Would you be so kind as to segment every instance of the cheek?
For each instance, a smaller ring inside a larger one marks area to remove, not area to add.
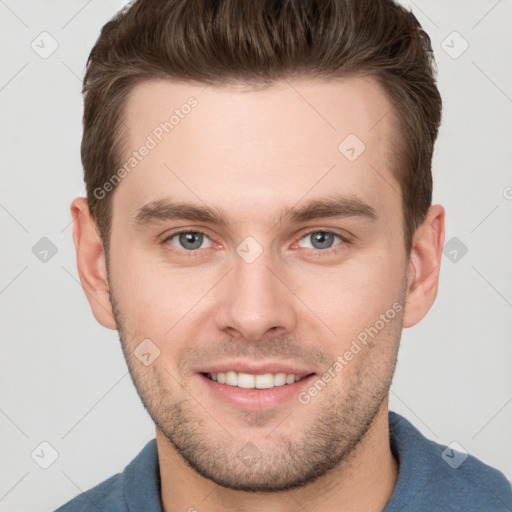
[[[392,254],[388,251],[382,250],[368,254],[368,257],[354,258],[337,267],[319,267],[313,273],[294,274],[292,287],[314,314],[310,316],[313,322],[318,322],[320,318],[329,328],[334,342],[339,345],[340,350],[366,328],[373,326],[384,315],[395,317],[396,310],[401,308],[396,303],[401,301],[403,277],[403,265],[399,254]]]
[[[112,276],[112,283],[118,308],[122,316],[127,331],[138,337],[160,340],[175,338],[176,334],[187,321],[196,308],[201,309],[201,300],[207,293],[218,278],[215,272],[198,271],[197,268],[170,269],[163,264],[154,261],[148,255],[132,250],[129,257],[112,259],[112,267],[116,269]]]

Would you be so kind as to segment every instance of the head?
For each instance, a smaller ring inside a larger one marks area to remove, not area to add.
[[[84,83],[85,103],[82,153],[88,199],[73,202],[79,273],[95,316],[104,326],[118,330],[134,383],[160,434],[195,471],[225,487],[250,491],[273,491],[305,485],[349,458],[370,433],[377,417],[384,415],[402,329],[420,321],[435,299],[444,229],[442,207],[431,207],[433,148],[441,118],[441,100],[435,82],[428,39],[409,12],[390,0],[229,1],[179,0],[162,2],[136,1],[105,26],[90,56]],[[291,398],[242,404],[211,378],[237,368],[245,374],[286,373],[302,378],[289,386]]]

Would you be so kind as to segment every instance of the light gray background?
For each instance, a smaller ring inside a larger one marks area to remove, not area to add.
[[[82,107],[81,84],[86,58],[103,24],[125,3],[121,0],[57,1],[0,0],[0,50],[1,162],[0,221],[3,235],[0,268],[0,299],[2,331],[0,422],[1,440],[0,510],[9,512],[50,510],[122,469],[154,435],[153,424],[140,403],[127,371],[116,333],[96,324],[78,280],[69,214],[70,200],[84,194],[79,153]],[[512,83],[511,79],[512,7],[511,0],[419,0],[408,3],[432,39],[439,68],[439,85],[444,102],[444,118],[434,160],[435,202],[443,204],[447,212],[447,241],[455,237],[467,247],[467,254],[443,256],[439,296],[429,315],[417,326],[404,331],[398,367],[391,393],[391,409],[407,416],[427,437],[444,444],[456,441],[469,452],[512,477],[512,278],[512,172]],[[33,254],[32,247],[43,237],[49,238],[59,251],[44,264]],[[46,440],[59,454],[49,469],[41,469],[30,454],[40,463],[51,462],[51,449],[39,444]],[[52,41],[41,32],[47,31],[59,46],[53,54],[43,59],[31,46],[32,42],[39,52],[50,51]],[[460,56],[465,41],[470,45]]]

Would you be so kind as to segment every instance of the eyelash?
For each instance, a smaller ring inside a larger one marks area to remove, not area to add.
[[[338,246],[343,245],[350,245],[351,241],[346,237],[336,232],[327,230],[316,229],[305,233],[297,240],[299,241],[306,237],[316,233],[332,234],[340,239],[342,243],[326,249],[314,249],[309,248],[309,254],[316,256],[321,256],[325,254],[331,254],[331,252],[336,251]],[[211,238],[203,231],[190,229],[184,229],[182,230],[176,231],[165,237],[160,243],[161,245],[168,246],[168,242],[175,237],[183,233],[187,233],[200,234],[209,239]],[[200,256],[201,249],[188,250],[182,249],[179,253],[184,253],[191,257],[196,257]],[[173,247],[173,250],[178,248]]]

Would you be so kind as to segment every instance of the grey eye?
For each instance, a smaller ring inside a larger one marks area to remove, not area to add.
[[[209,239],[203,233],[192,231],[187,231],[174,234],[168,238],[169,242],[180,249],[184,249],[190,251],[196,250],[202,248],[204,242]],[[175,239],[177,239],[177,243],[174,243]]]
[[[317,231],[306,234],[301,240],[308,240],[309,238],[312,248],[317,249],[327,249],[331,248],[334,244],[335,239],[342,240],[341,236],[334,233],[329,232],[325,231]]]

